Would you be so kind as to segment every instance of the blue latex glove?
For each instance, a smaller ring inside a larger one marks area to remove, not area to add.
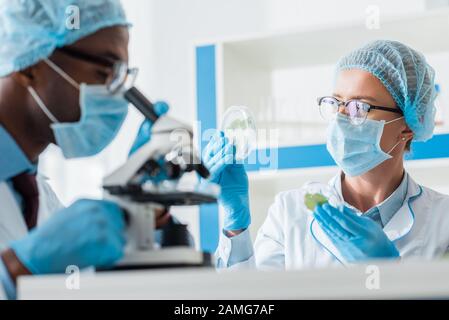
[[[344,207],[343,213],[328,204],[321,206],[316,206],[314,213],[314,217],[324,231],[332,241],[345,259],[349,262],[354,262],[372,259],[391,258],[399,258],[399,253],[392,241],[390,241],[380,226],[374,221],[367,217],[359,216],[349,208]]]
[[[125,224],[123,212],[117,205],[111,202],[96,200],[78,200],[71,206],[56,213],[43,225],[36,228],[23,238],[11,243],[11,247],[19,259],[32,274],[63,273],[68,265],[75,265],[81,269],[89,266],[104,267],[110,266],[122,257],[125,244]]]
[[[138,149],[149,141],[151,137],[151,131],[153,124],[147,119],[145,119],[141,125],[136,138],[130,151],[129,155],[131,155],[137,151]],[[154,111],[160,116],[168,112],[169,108],[168,104],[165,102],[158,102],[154,103]]]
[[[221,193],[219,197],[219,203],[225,208],[224,226],[224,230],[235,231],[248,228],[251,221],[249,206],[248,183],[248,178],[243,165],[235,162],[235,146],[231,144],[225,136],[223,132],[219,132],[210,140],[203,153],[203,162],[210,172],[210,181],[217,184],[221,187]]]

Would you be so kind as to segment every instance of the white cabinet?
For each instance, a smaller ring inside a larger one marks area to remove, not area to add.
[[[230,40],[217,43],[217,95],[218,117],[228,107],[234,105],[246,105],[252,110],[256,117],[260,129],[279,129],[279,141],[271,141],[267,145],[286,146],[321,143],[325,142],[325,130],[326,124],[320,117],[316,103],[317,96],[332,94],[334,67],[338,59],[350,51],[372,40],[379,39],[389,39],[403,42],[424,53],[437,72],[437,81],[441,86],[443,95],[449,88],[449,10],[436,10],[381,21],[379,29],[367,29],[365,21],[317,26],[287,32],[256,36],[242,39]],[[438,126],[438,132],[449,132],[449,106],[445,105],[443,110],[445,127]],[[261,147],[266,146],[266,136],[261,136]]]

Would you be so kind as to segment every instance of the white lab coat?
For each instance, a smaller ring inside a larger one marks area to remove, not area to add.
[[[248,259],[229,267],[233,269],[256,267],[263,269],[290,269],[338,266],[346,263],[340,253],[320,227],[313,217],[303,209],[300,189],[279,193],[269,210],[267,217],[258,233],[254,248],[254,254]],[[429,259],[439,257],[447,252],[449,245],[449,197],[427,188],[419,185],[409,177],[406,198],[402,206],[385,226],[384,230],[389,239],[394,242],[400,253],[402,259],[418,258]],[[232,241],[222,234],[216,256],[226,262],[229,258],[232,248]],[[341,190],[341,175],[339,174],[328,182],[338,190]],[[243,235],[246,242],[251,241],[248,233]]]
[[[17,202],[13,192],[10,187],[6,182],[0,182],[0,251],[5,249],[10,241],[24,237],[28,232],[28,230],[23,215],[18,202]],[[39,192],[38,226],[52,214],[59,209],[63,208],[63,206],[47,182],[45,177],[38,174],[37,177],[37,181]],[[0,281],[0,299],[7,295],[2,295],[3,291],[2,285]]]

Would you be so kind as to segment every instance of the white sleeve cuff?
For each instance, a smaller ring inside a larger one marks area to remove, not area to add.
[[[221,232],[220,237],[219,245],[217,249],[216,254],[217,268],[226,268],[236,264],[242,262],[249,260],[254,254],[253,244],[252,243],[249,230],[247,229],[236,236],[230,237],[227,236],[224,230]]]

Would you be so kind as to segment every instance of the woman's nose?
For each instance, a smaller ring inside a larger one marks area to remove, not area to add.
[[[345,115],[348,115],[347,111],[344,105],[340,105],[338,108],[337,112]]]

